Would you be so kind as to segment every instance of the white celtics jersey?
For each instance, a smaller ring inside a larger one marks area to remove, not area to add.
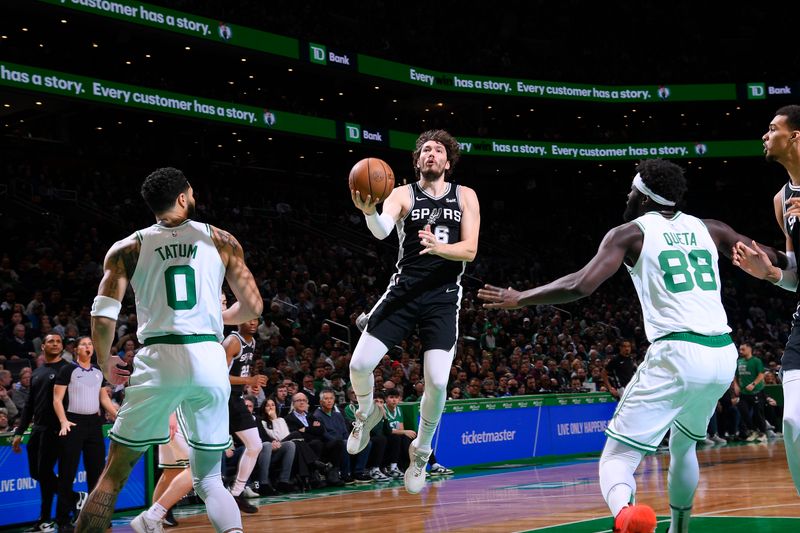
[[[141,343],[149,338],[167,335],[211,334],[222,340],[222,323],[220,294],[225,272],[225,267],[211,237],[211,228],[206,224],[189,220],[176,227],[167,227],[156,224],[134,234],[141,243],[141,250],[131,283],[135,296],[138,324],[137,336]]]
[[[704,223],[697,218],[678,211],[670,220],[655,212],[649,212],[633,221],[641,228],[644,235],[641,253],[636,264],[628,269],[640,299],[645,325],[646,336],[650,342],[671,333],[692,332],[704,335],[719,335],[730,332],[725,311],[721,303],[717,248]]]

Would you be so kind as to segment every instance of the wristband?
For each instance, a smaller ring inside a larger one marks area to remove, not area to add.
[[[91,314],[92,317],[104,317],[112,319],[116,321],[118,319],[121,308],[122,307],[121,302],[113,298],[101,295],[97,295],[94,300],[92,305]]]
[[[778,281],[774,282],[774,285],[778,286],[788,291],[793,292],[797,291],[798,283],[798,279],[797,272],[793,270],[781,270],[781,276]]]

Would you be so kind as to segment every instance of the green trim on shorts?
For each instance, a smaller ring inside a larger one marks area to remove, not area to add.
[[[233,439],[229,436],[228,441],[224,444],[207,444],[194,441],[188,438],[189,433],[187,430],[187,426],[180,409],[176,409],[176,416],[178,423],[181,427],[182,432],[187,443],[192,448],[204,451],[225,451],[233,445]]]
[[[181,345],[205,342],[218,342],[217,336],[212,334],[203,334],[181,335],[168,334],[149,338],[144,341],[143,346],[149,346],[155,344]]]
[[[700,442],[705,442],[705,435],[701,436],[696,435],[692,433],[682,424],[676,419],[673,423],[677,429],[678,429],[688,437],[693,440]]]
[[[229,437],[227,442],[223,444],[208,444],[200,443],[187,439],[187,444],[191,447],[198,450],[205,451],[225,451],[233,445],[232,437]]]
[[[170,440],[168,435],[165,439],[152,439],[140,441],[138,440],[127,439],[111,432],[109,432],[108,437],[112,440],[122,445],[129,447],[137,448],[148,447],[152,445],[167,444]]]
[[[158,468],[165,469],[184,469],[190,466],[188,460],[183,461],[179,461],[175,463],[168,463],[170,464],[162,463],[158,463]]]
[[[654,342],[666,340],[673,340],[690,342],[713,348],[724,347],[733,344],[733,342],[729,334],[725,334],[713,336],[709,336],[703,335],[689,331],[690,332],[681,332],[671,333],[655,340]]]
[[[638,450],[643,451],[647,453],[651,453],[657,451],[657,446],[653,446],[645,444],[639,442],[624,436],[620,435],[609,428],[605,429],[605,434],[610,438],[611,438]]]

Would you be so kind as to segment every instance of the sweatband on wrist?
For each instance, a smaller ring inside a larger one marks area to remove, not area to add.
[[[92,303],[91,316],[96,317],[104,317],[112,319],[116,321],[118,319],[121,308],[121,302],[113,298],[101,295],[97,295]]]
[[[798,283],[798,278],[796,270],[781,270],[781,275],[780,279],[776,282],[774,282],[774,285],[778,286],[788,291],[793,292],[797,291]]]
[[[797,262],[795,252],[793,251],[786,251],[787,263],[788,263],[787,268],[787,270],[796,270],[797,266]]]
[[[377,211],[370,215],[365,215],[367,226],[375,237],[379,239],[384,239],[390,234],[394,226],[394,221],[389,215],[383,214],[378,214]]]

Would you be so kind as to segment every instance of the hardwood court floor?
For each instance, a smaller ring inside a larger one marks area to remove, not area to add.
[[[498,533],[534,531],[544,533],[601,533],[611,531],[611,520],[598,488],[597,458],[543,466],[476,471],[431,482],[420,495],[407,495],[401,483],[394,482],[387,487],[346,488],[336,492],[261,499],[258,514],[244,516],[244,531],[365,532],[388,533],[429,531]],[[701,478],[695,502],[695,511],[691,526],[693,532],[781,532],[800,531],[800,499],[795,492],[786,464],[783,441],[700,449]],[[660,518],[658,533],[666,532],[668,527],[667,467],[669,455],[663,453],[647,457],[637,472],[638,500],[653,506]],[[213,531],[205,514],[185,515],[190,509],[177,512],[181,525],[172,531]],[[129,531],[128,518],[114,521],[114,531]]]

